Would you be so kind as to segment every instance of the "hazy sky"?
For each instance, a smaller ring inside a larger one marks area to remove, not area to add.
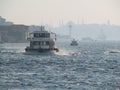
[[[29,25],[34,24],[40,25],[41,24],[48,24],[55,25],[53,26],[59,25],[59,21],[63,21],[63,23],[65,23],[69,21],[73,21],[77,23],[79,21],[80,24],[84,19],[84,23],[107,23],[108,20],[110,20],[111,24],[113,24],[120,25],[120,0],[0,0],[0,16],[4,17],[5,18],[9,21],[12,21],[17,24],[25,24]]]

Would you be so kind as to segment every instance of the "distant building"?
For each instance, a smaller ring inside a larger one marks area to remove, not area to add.
[[[0,16],[0,24],[1,26],[4,22],[5,23],[6,20]]]
[[[31,25],[30,27],[29,25],[29,29],[28,27],[29,32],[37,31],[41,30],[41,26]]]
[[[29,26],[21,25],[9,25],[11,26],[5,25],[0,25],[0,37],[2,42],[15,43],[22,42],[26,42],[26,34],[28,31]]]
[[[5,19],[0,16],[0,25],[13,25],[13,22],[7,21],[5,20],[7,19]]]
[[[29,26],[23,25],[17,25],[13,24],[13,22],[6,21],[6,19],[5,19],[0,16],[0,42],[16,43],[19,42],[26,42],[26,33],[28,32]]]

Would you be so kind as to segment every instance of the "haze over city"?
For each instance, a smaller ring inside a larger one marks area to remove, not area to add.
[[[120,90],[120,0],[0,0],[0,90]]]
[[[100,24],[104,24],[108,22],[108,21],[112,24],[116,25],[120,25],[120,0],[0,0],[0,16],[4,17],[5,18],[9,21],[13,21],[15,24],[38,25],[45,24],[49,24],[53,26],[58,26],[61,22],[63,23],[67,23],[68,21],[72,21],[75,23],[79,23],[79,24],[83,23],[88,24],[95,23]]]

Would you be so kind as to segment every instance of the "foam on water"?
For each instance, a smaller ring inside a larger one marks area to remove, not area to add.
[[[104,54],[108,55],[109,54],[114,54],[115,53],[120,54],[120,50],[117,50],[113,49],[115,50],[110,50],[104,51]]]
[[[6,49],[4,50],[0,50],[0,53],[24,53],[26,51],[22,49]]]
[[[21,45],[21,42],[19,46],[19,43],[6,43],[1,45],[0,44],[1,49],[0,47],[0,53],[21,53],[25,52],[25,48],[26,44],[22,43]]]
[[[67,56],[75,54],[77,52],[70,50],[59,50],[61,51],[54,53],[57,55],[66,55]]]

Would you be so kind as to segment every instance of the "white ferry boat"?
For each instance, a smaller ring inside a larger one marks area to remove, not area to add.
[[[33,32],[28,34],[28,38],[27,39],[30,43],[30,45],[25,48],[25,51],[28,52],[33,52],[31,53],[36,52],[40,52],[38,53],[47,52],[56,52],[54,51],[58,52],[59,50],[59,49],[55,47],[56,35],[56,34],[45,30],[44,26],[41,26],[41,29],[38,31],[33,31]]]
[[[73,46],[77,46],[78,44],[78,42],[74,39],[73,39],[70,45]]]

